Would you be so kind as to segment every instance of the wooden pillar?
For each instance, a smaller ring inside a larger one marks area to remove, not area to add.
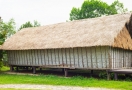
[[[32,67],[33,71],[33,74],[37,73],[36,72],[36,67],[34,66]]]
[[[64,68],[64,73],[66,78],[68,75],[68,69],[66,68]]]
[[[114,73],[114,79],[117,80],[118,78],[118,74],[116,73]]]
[[[12,65],[10,65],[10,71],[12,72],[14,70]]]
[[[110,73],[107,69],[106,71],[107,75],[107,80],[110,80]]]

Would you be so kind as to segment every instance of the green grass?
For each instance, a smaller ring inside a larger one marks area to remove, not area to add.
[[[0,84],[37,84],[52,85],[58,85],[73,86],[91,87],[95,87],[108,88],[123,89],[128,90],[132,90],[132,82],[126,81],[115,81],[109,80],[111,81],[97,79],[93,78],[88,78],[80,76],[76,76],[65,78],[67,77],[63,77],[52,75],[22,75],[12,74],[14,75],[10,74],[0,73]],[[10,69],[5,67],[1,70],[4,71],[8,70]]]
[[[79,76],[69,77],[71,78],[60,77],[52,75],[40,75],[36,76],[26,75],[16,75],[4,74],[0,74],[0,84],[38,84],[53,85],[59,85],[72,86],[76,86],[91,87],[97,87],[112,88],[119,89],[132,90],[132,82],[122,81],[114,81],[100,80],[92,78],[87,78]]]

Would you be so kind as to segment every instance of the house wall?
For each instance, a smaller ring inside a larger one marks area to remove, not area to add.
[[[128,50],[121,49],[117,48],[107,47],[103,47],[97,46],[99,47],[92,47],[74,48],[60,49],[56,49],[38,50],[19,50],[7,51],[8,55],[8,61],[10,65],[28,66],[38,66],[56,68],[74,68],[91,69],[120,69],[125,68],[123,69],[128,69],[132,67],[132,51]]]
[[[129,69],[132,68],[132,51],[128,50],[125,50],[117,48],[111,48],[110,52],[111,51],[112,66],[112,69],[123,69],[121,68],[125,69]]]
[[[97,46],[99,47],[91,47],[85,48],[87,47],[79,48],[75,48],[59,49],[55,49],[37,50],[19,50],[7,51],[8,55],[8,59],[9,65],[29,66],[40,66],[44,67],[59,68],[71,68],[94,69],[110,69],[112,67],[111,63],[110,51],[109,47],[103,47]]]

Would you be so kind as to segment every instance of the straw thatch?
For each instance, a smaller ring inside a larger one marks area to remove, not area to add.
[[[51,25],[44,26],[32,28],[26,28],[21,30],[14,35],[5,42],[2,47],[5,50],[15,50],[34,49],[41,49],[60,48],[66,48],[81,47],[100,46],[109,46],[123,48],[132,50],[132,40],[128,31],[125,26],[126,22],[130,20],[129,19],[131,15],[132,14],[129,13],[125,14],[120,14],[107,16],[99,17],[100,18],[86,19],[68,22]]]

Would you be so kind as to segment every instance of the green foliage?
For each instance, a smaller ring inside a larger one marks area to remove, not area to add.
[[[119,13],[123,13],[127,11],[127,9],[124,9],[124,8],[123,4],[118,1],[119,0],[114,1],[111,5],[108,5],[107,3],[100,0],[85,0],[82,5],[81,8],[79,8],[73,7],[70,13],[70,20],[75,20],[89,18],[99,17],[105,15],[110,15]]]
[[[113,2],[110,6],[112,9],[111,8],[112,12],[116,13],[115,14],[119,13],[123,13],[128,11],[126,7],[125,9],[123,3],[121,3],[117,0]]]
[[[100,72],[99,74],[99,78],[103,79],[107,79],[107,73],[105,72]]]
[[[99,78],[102,79],[107,79],[107,73],[103,71],[102,70],[99,74]],[[113,81],[114,77],[114,74],[112,73],[110,73],[110,77]]]
[[[0,45],[2,45],[6,39],[13,35],[16,31],[15,30],[15,24],[14,19],[11,19],[7,22],[3,22],[3,20],[0,20]],[[1,50],[0,53],[0,69],[3,65],[3,61],[7,61],[7,59],[6,52]]]
[[[29,21],[27,22],[26,23],[21,25],[19,29],[20,30],[23,28],[33,27],[37,27],[41,25],[36,21],[35,20],[33,24]]]
[[[7,22],[3,22],[3,20],[0,21],[0,45],[3,44],[4,41],[11,36],[16,32],[15,29],[15,24],[14,19],[11,19]]]

